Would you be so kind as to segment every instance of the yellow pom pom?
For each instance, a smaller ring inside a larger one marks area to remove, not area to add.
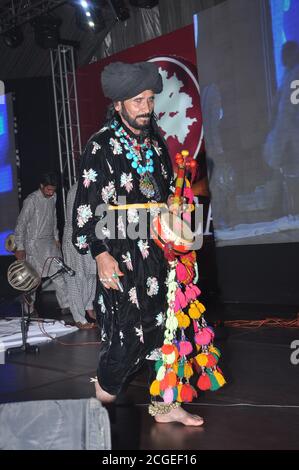
[[[205,306],[200,302],[197,299],[195,302],[196,307],[197,307],[201,314],[205,312],[206,310]]]
[[[217,381],[220,386],[223,386],[226,382],[222,374],[217,371],[214,371],[213,373]]]
[[[189,319],[188,315],[183,314],[182,319],[182,328],[186,329],[187,328],[190,326],[190,317]]]
[[[209,352],[216,354],[219,358],[220,356],[221,355],[219,350],[213,346],[210,346],[209,348]]]
[[[182,150],[181,154],[183,154],[181,155],[185,157],[189,156],[189,151],[187,150]]]
[[[193,374],[193,370],[191,364],[188,362],[187,362],[184,367],[184,374],[185,378],[189,379]]]
[[[177,386],[178,394],[176,400],[178,402],[182,402],[181,393],[182,388],[183,384],[181,383],[180,382]]]
[[[175,315],[176,319],[177,319],[178,325],[179,328],[183,328],[183,319],[184,315],[182,311],[179,310]]]
[[[151,385],[150,388],[150,394],[153,396],[158,396],[160,393],[160,384],[158,380],[154,380]]]
[[[203,353],[202,354],[198,354],[195,358],[198,364],[203,367],[206,366],[206,365],[208,361],[207,355]]]
[[[196,319],[200,318],[201,314],[198,308],[193,304],[189,307],[188,313],[191,319]]]

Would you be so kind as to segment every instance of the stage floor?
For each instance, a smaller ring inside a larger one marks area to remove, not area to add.
[[[299,329],[289,329],[268,327],[247,330],[236,328],[218,327],[216,333],[216,345],[222,350],[223,358],[220,365],[229,383],[217,392],[201,393],[194,403],[185,408],[204,417],[205,423],[203,427],[197,429],[176,424],[156,424],[147,412],[149,370],[147,364],[113,405],[109,406],[109,413],[112,432],[112,449],[180,450],[243,449],[299,449],[298,423],[299,419],[299,365],[291,364],[291,342],[297,340],[299,345]],[[79,330],[55,341],[40,346],[40,353],[36,355],[19,353],[6,359],[6,363],[0,366],[0,403],[33,400],[48,400],[89,398],[94,395],[94,387],[89,378],[95,376],[97,361],[99,334],[98,329],[93,330]],[[44,316],[51,319],[50,310],[53,306],[50,302],[48,307],[44,306]],[[52,312],[52,318],[55,314],[55,308]]]

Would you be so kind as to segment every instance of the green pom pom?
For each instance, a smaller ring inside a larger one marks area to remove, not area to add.
[[[213,391],[219,390],[220,386],[212,371],[206,370],[207,373],[209,377],[211,382],[211,386],[210,390]]]
[[[178,371],[177,375],[179,378],[183,378],[184,376],[184,363],[182,362],[181,361],[178,367]]]
[[[160,359],[156,361],[155,364],[155,371],[158,372],[159,368],[163,365],[163,361]]]
[[[178,391],[177,387],[175,387],[171,390],[173,390],[173,401],[175,402],[177,399],[178,395]]]

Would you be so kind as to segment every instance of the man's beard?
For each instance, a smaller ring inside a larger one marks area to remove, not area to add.
[[[150,123],[151,123],[150,119],[152,115],[152,113],[148,113],[136,116],[135,120],[129,115],[123,102],[121,108],[120,113],[121,117],[134,129],[144,131],[142,132],[147,132],[150,128]],[[148,122],[145,124],[139,124],[137,121],[138,117],[139,118],[142,117],[149,118]]]

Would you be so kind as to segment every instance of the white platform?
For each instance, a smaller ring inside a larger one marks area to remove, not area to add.
[[[63,321],[59,321],[51,319],[37,319],[35,318],[30,321],[28,333],[27,342],[32,345],[43,343],[51,341],[51,338],[45,335],[44,331],[53,338],[56,338],[73,332],[78,331],[77,327],[65,325]],[[0,350],[4,351],[9,348],[20,346],[22,345],[21,322],[21,317],[8,318],[10,317],[0,320]]]

